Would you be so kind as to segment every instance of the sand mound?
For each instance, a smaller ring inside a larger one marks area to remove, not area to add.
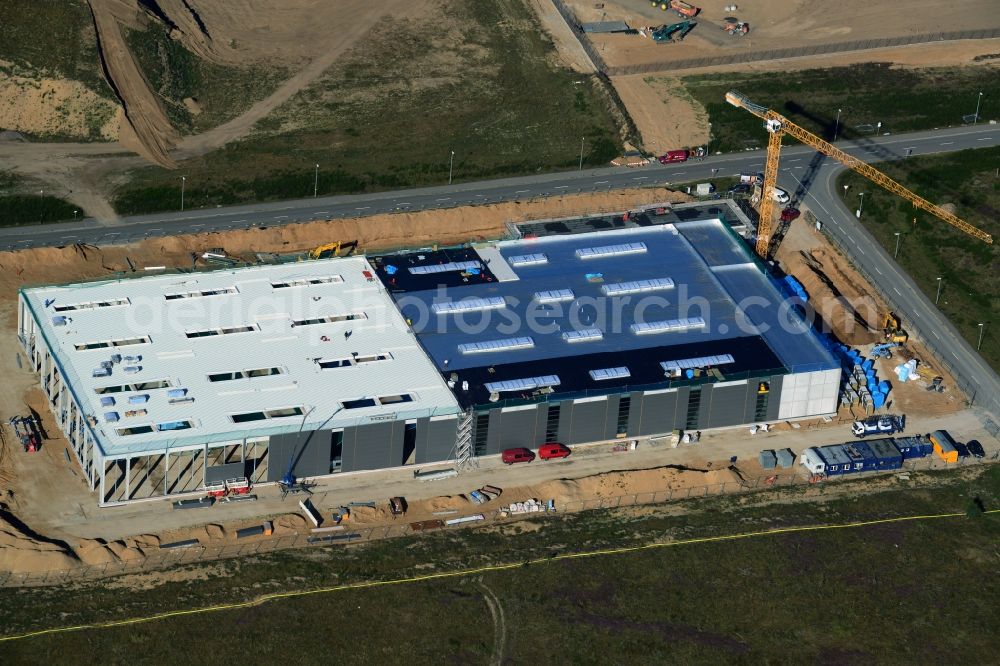
[[[81,562],[64,543],[52,540],[47,540],[35,534],[7,511],[7,506],[0,503],[0,571],[15,573],[29,573],[71,569]]]
[[[143,559],[145,556],[141,550],[130,546],[124,541],[114,541],[107,544],[107,548],[120,560],[125,561],[135,561]]]
[[[108,546],[103,540],[97,539],[81,539],[77,545],[75,551],[77,556],[83,564],[94,566],[111,563],[118,561],[118,557]]]
[[[187,538],[192,539],[197,539],[204,544],[227,539],[225,531],[222,525],[214,524],[209,524],[193,530]]]
[[[274,527],[274,534],[278,536],[296,533],[302,531],[306,526],[306,520],[302,515],[296,514],[287,514],[273,521]]]
[[[352,507],[350,511],[350,521],[353,523],[381,523],[392,520],[392,516],[388,508],[380,507],[375,508],[371,507]]]
[[[719,484],[733,479],[730,474],[713,470],[705,470],[673,466],[666,466],[641,470],[616,471],[575,479],[564,479],[540,484],[532,488],[534,496],[540,499],[554,499],[558,502],[575,501],[594,498],[611,497],[641,493],[691,488]],[[520,494],[515,491],[509,494]]]
[[[431,513],[436,512],[453,510],[465,507],[469,502],[464,496],[441,496],[426,501],[425,506],[426,510]]]

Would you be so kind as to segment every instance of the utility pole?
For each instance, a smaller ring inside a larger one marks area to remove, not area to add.
[[[979,91],[977,99],[977,105],[974,120],[974,126],[978,123],[979,114],[981,101],[983,93]]]
[[[452,183],[453,168],[453,164],[455,152],[452,150],[450,153],[449,176],[448,183],[450,186]]]
[[[937,292],[935,300],[935,305],[937,305],[938,304],[941,292],[942,284],[942,277],[938,277],[937,280]]]
[[[898,257],[898,253],[900,245],[901,238],[901,234],[900,232],[896,232],[895,234],[896,238],[896,244],[894,254],[894,260]]]
[[[585,137],[581,137],[581,144],[579,164],[579,170],[582,171],[584,152]]]
[[[181,194],[180,209],[183,213],[184,209],[184,202],[185,192],[186,176],[181,176],[182,184]]]
[[[314,198],[316,198],[318,193],[318,174],[319,164],[315,164],[314,181]]]
[[[838,108],[835,130],[833,139],[834,143],[837,139],[839,134],[839,126],[841,113],[842,109]]]
[[[977,344],[977,351],[981,350],[981,346],[983,338],[984,327],[984,323],[979,323],[978,325],[980,330],[979,334],[979,338]]]

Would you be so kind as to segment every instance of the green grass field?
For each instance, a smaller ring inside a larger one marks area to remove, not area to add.
[[[95,31],[90,10],[84,0],[4,0],[0,22],[0,60],[10,64],[0,67],[0,73],[30,76],[47,76],[77,80],[102,96],[113,99],[113,92],[102,79]]]
[[[270,94],[289,73],[283,68],[270,68],[262,66],[230,67],[219,65],[203,60],[169,37],[163,26],[152,25],[143,31],[125,30],[126,40],[132,53],[155,93],[159,96],[174,127],[182,133],[196,133],[219,125],[241,114],[256,102]],[[195,99],[201,111],[193,114],[184,104],[185,97]]]
[[[442,14],[407,21],[389,18],[315,83],[263,120],[251,137],[202,158],[191,160],[172,173],[158,168],[143,169],[118,191],[115,204],[121,214],[176,208],[181,174],[187,175],[186,199],[192,207],[313,195],[315,164],[319,164],[318,190],[323,195],[447,183],[452,150],[454,154],[454,180],[467,180],[577,167],[583,138],[585,165],[605,164],[620,151],[618,132],[606,97],[596,80],[554,65],[554,47],[545,37],[525,0],[446,0]]]
[[[77,218],[82,219],[87,215],[79,207],[56,197],[33,193],[36,189],[33,184],[16,174],[0,171],[0,226],[12,226],[63,221]]]
[[[979,341],[979,322],[985,323],[980,354],[995,369],[1000,370],[1000,260],[996,244],[991,246],[963,233],[928,213],[918,212],[906,201],[872,184],[857,174],[845,173],[839,178],[840,190],[848,184],[848,207],[857,207],[859,192],[865,192],[862,221],[889,253],[894,252],[897,232],[902,234],[897,260],[930,299],[937,297],[938,277],[943,278],[939,308],[974,347]],[[988,148],[917,158],[878,165],[883,172],[936,204],[954,204],[957,216],[994,236],[995,243],[1000,243],[1000,178],[996,175],[1000,162],[1000,148]]]
[[[837,114],[841,109],[838,138],[854,138],[872,135],[881,121],[881,132],[895,133],[962,125],[964,115],[974,114],[979,92],[983,92],[983,103],[980,112],[982,119],[1000,118],[1000,78],[993,67],[914,69],[895,68],[883,63],[869,63],[829,69],[817,69],[779,73],[729,73],[683,77],[685,89],[707,108],[712,125],[711,152],[729,152],[766,147],[766,134],[758,118],[727,103],[723,96],[731,89],[739,90],[755,102],[773,109],[805,128],[828,140],[832,139],[837,128]]]
[[[45,589],[0,589],[0,634],[250,599],[263,593],[426,574],[488,564],[542,558],[548,561],[499,572],[280,600],[254,607],[113,628],[43,636],[2,644],[10,663],[37,663],[71,653],[79,663],[207,661],[230,647],[256,663],[292,658],[301,663],[328,663],[331,659],[370,663],[488,663],[498,634],[505,659],[517,663],[989,663],[1000,644],[1000,620],[995,612],[1000,516],[995,514],[705,543],[580,559],[551,560],[554,555],[671,540],[944,512],[964,512],[976,498],[987,509],[1000,507],[1000,467],[918,474],[909,483],[887,478],[851,480],[848,496],[791,503],[805,488],[761,491],[758,495],[687,500],[684,514],[671,516],[656,512],[599,511],[517,523],[498,529],[469,529],[351,547],[316,548],[219,563],[197,579],[130,588],[114,582]],[[484,595],[500,605],[504,620],[499,633]]]

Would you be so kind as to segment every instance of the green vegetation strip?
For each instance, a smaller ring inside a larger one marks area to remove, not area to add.
[[[132,180],[117,191],[114,204],[120,215],[178,209],[182,175],[186,176],[185,205],[192,208],[269,200],[405,188],[462,181],[578,168],[582,148],[584,166],[606,165],[621,149],[610,100],[597,79],[556,65],[555,51],[525,0],[444,0],[441,10],[416,19],[387,18],[320,79],[259,122],[251,136],[206,156],[186,161],[177,172],[151,167],[134,172]],[[193,94],[207,100],[205,85],[188,57],[169,44],[133,35],[133,43],[155,88],[171,99]],[[162,58],[178,63],[179,70],[168,77],[155,71]],[[177,104],[170,104],[171,114],[188,114]]]
[[[928,213],[915,210],[911,204],[852,172],[846,172],[839,178],[837,192],[844,194],[844,186],[848,186],[845,202],[848,208],[856,209],[865,193],[861,221],[891,255],[896,251],[896,233],[900,234],[897,260],[931,301],[938,299],[938,307],[973,347],[979,344],[980,330],[978,323],[984,323],[980,354],[996,370],[1000,371],[1000,280],[1000,261],[996,244],[989,245],[962,232]],[[1000,239],[1000,148],[995,147],[907,159],[878,165],[880,170],[923,197],[939,205],[953,204],[957,216]],[[941,278],[941,291],[939,300],[937,278]]]
[[[963,117],[975,114],[979,93],[982,92],[981,119],[997,118],[1000,114],[1000,78],[992,67],[977,67],[914,69],[894,67],[886,63],[869,63],[836,68],[784,72],[779,74],[738,72],[690,76],[682,78],[685,89],[708,110],[712,132],[710,151],[729,152],[765,148],[767,139],[760,120],[743,110],[733,107],[724,100],[725,93],[735,87],[756,103],[768,106],[798,124],[826,139],[855,139],[888,132],[897,133],[963,125]]]
[[[271,601],[337,592],[472,576],[489,572],[506,571],[534,565],[546,564],[569,560],[625,554],[648,550],[789,534],[841,529],[851,529],[896,523],[966,517],[966,512],[925,515],[917,515],[850,523],[782,528],[762,531],[704,537],[675,541],[653,543],[583,552],[556,554],[550,557],[486,566],[470,569],[434,573],[382,581],[368,581],[314,589],[269,593],[248,601],[166,612],[153,615],[101,623],[49,628],[11,636],[0,636],[0,642],[7,642],[45,635],[72,632],[93,629],[104,629],[146,623],[178,617],[254,607]],[[985,514],[1000,513],[1000,508],[981,512]]]

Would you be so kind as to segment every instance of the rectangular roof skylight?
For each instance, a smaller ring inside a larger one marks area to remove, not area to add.
[[[718,355],[667,361],[659,363],[665,371],[707,367],[733,363],[735,362],[733,356],[729,354]]]
[[[584,248],[580,248],[576,250],[576,256],[581,259],[590,259],[624,255],[629,254],[643,253],[648,250],[644,242],[631,242],[630,243]]]
[[[702,328],[706,325],[704,319],[700,317],[694,317],[692,318],[686,318],[648,322],[634,323],[630,325],[632,332],[638,335],[653,334],[671,332],[677,332],[695,329]]]
[[[631,373],[627,367],[615,367],[613,368],[609,368],[593,370],[589,371],[589,374],[592,379],[596,381],[600,381],[630,377]]]
[[[532,390],[537,388],[560,385],[560,378],[556,375],[541,376],[488,383],[483,384],[487,390],[492,393],[496,393],[513,391]]]
[[[458,345],[459,351],[464,354],[508,351],[513,350],[530,348],[534,346],[534,340],[530,337],[514,337],[501,339],[462,344]]]
[[[408,268],[409,272],[414,275],[421,274],[430,274],[455,271],[461,271],[471,269],[477,269],[481,267],[481,263],[477,261],[466,261],[462,262],[452,262],[422,266],[417,266]]]
[[[562,333],[562,337],[564,341],[572,343],[590,341],[595,341],[603,339],[603,332],[598,328],[583,329],[567,331]]]
[[[548,263],[548,257],[543,253],[531,253],[533,254],[516,255],[510,256],[507,260],[510,265],[516,267],[520,267],[538,265],[542,265]]]
[[[649,279],[617,283],[607,283],[602,285],[601,289],[604,294],[610,296],[616,296],[637,293],[641,293],[674,288],[674,281],[669,278],[654,278]]]
[[[574,300],[575,295],[572,289],[560,289],[558,290],[552,290],[535,292],[534,297],[537,302],[542,303],[554,303]]]
[[[432,310],[437,314],[453,314],[480,311],[494,309],[499,309],[505,307],[506,303],[504,297],[487,297],[483,298],[466,298],[458,301],[454,301],[432,304]]]

